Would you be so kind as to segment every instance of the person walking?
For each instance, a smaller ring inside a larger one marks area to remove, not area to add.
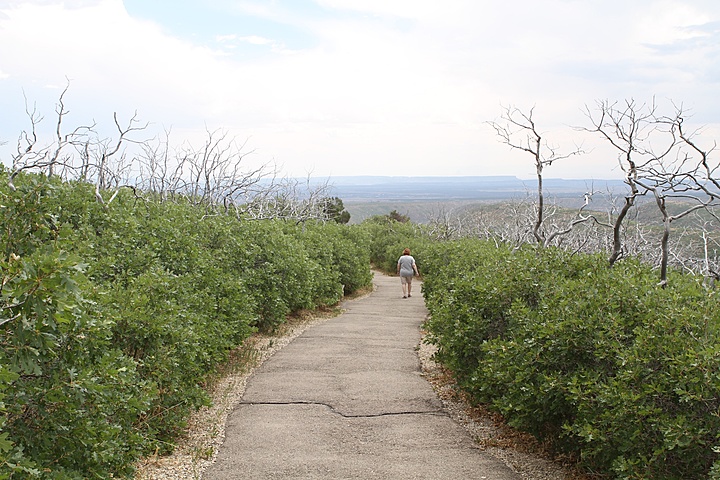
[[[414,275],[420,275],[414,258],[410,254],[410,248],[405,248],[402,255],[397,262],[397,272],[400,276],[403,294],[403,298],[411,298],[412,282]]]

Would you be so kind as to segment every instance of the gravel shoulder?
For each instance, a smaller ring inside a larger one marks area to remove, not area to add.
[[[205,469],[214,462],[218,450],[224,441],[226,421],[229,415],[242,399],[248,379],[256,368],[275,353],[311,327],[327,321],[341,313],[341,308],[331,311],[316,313],[292,319],[282,330],[273,335],[257,334],[250,338],[243,347],[239,348],[225,370],[216,380],[211,390],[212,406],[201,409],[189,419],[186,435],[180,439],[174,453],[164,456],[150,456],[138,464],[135,480],[168,480],[201,479]],[[434,346],[421,342],[417,348],[424,376],[431,384],[449,415],[471,435],[479,446],[501,460],[526,480],[585,480],[589,478],[573,471],[571,467],[549,459],[541,447],[530,436],[519,433],[502,424],[498,417],[480,408],[474,408],[453,387],[453,380],[449,373],[433,360]]]

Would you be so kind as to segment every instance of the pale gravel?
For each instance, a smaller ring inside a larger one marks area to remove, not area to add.
[[[306,330],[332,317],[325,316],[311,318],[288,326],[279,336],[256,335],[249,340],[249,345],[254,353],[250,366],[240,371],[230,372],[216,382],[212,391],[212,405],[201,409],[189,419],[186,436],[180,440],[173,453],[165,456],[150,456],[138,464],[134,480],[176,480],[201,479],[205,469],[213,463],[225,437],[225,425],[230,414],[242,399],[248,379],[256,368]],[[445,411],[474,438],[479,447],[501,460],[524,479],[533,480],[579,480],[583,477],[537,453],[528,444],[527,436],[507,434],[510,429],[495,421],[492,416],[472,408],[455,391],[445,371],[433,360],[434,346],[421,342],[417,349],[424,377],[430,382],[443,404]]]

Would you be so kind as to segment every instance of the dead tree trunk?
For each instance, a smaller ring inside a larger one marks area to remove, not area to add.
[[[637,198],[646,193],[637,183],[639,168],[651,159],[652,155],[643,145],[656,128],[654,112],[655,105],[637,105],[634,100],[627,100],[623,105],[617,102],[597,101],[596,112],[591,111],[586,105],[586,115],[593,127],[582,130],[600,134],[618,151],[619,164],[625,175],[624,181],[628,186],[630,191],[624,196],[624,203],[618,215],[613,224],[613,234],[612,251],[609,257],[609,263],[611,267],[623,256],[624,246],[622,238],[624,223],[628,214],[635,204]]]
[[[501,119],[501,123],[493,121],[488,123],[495,131],[502,142],[514,149],[520,150],[532,155],[535,164],[537,181],[537,200],[534,223],[532,229],[532,234],[536,242],[543,247],[548,245],[548,236],[555,238],[563,233],[556,231],[547,233],[544,223],[545,219],[545,200],[543,182],[543,172],[545,167],[551,165],[554,161],[564,159],[584,153],[582,149],[578,148],[568,154],[559,154],[556,148],[544,141],[533,119],[534,107],[526,114],[517,108],[505,107]]]

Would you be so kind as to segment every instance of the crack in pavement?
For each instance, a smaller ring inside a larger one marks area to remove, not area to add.
[[[254,402],[242,401],[238,404],[252,406],[259,405],[282,406],[296,406],[300,405],[309,406],[323,406],[330,410],[331,412],[344,418],[373,418],[387,416],[416,415],[431,415],[449,417],[448,413],[441,409],[434,410],[416,411],[390,412],[386,412],[374,414],[346,414],[337,410],[335,407],[329,404],[321,402],[306,401],[284,402]]]

